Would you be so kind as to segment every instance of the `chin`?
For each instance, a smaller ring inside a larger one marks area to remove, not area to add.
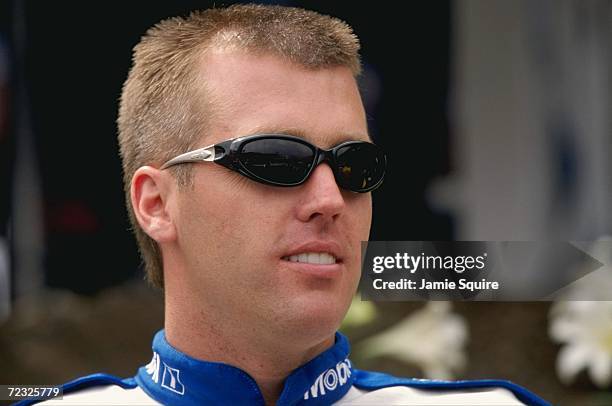
[[[337,296],[333,298],[311,298],[301,301],[298,306],[293,307],[295,311],[289,324],[292,326],[292,331],[303,338],[309,338],[309,340],[319,341],[325,339],[334,333],[339,327],[347,309],[347,305],[343,303],[339,303]]]

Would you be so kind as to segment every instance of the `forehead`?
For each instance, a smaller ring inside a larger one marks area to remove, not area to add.
[[[239,136],[261,133],[286,133],[302,137],[322,147],[328,147],[350,139],[369,140],[364,109],[355,80],[349,68],[339,67],[308,69],[272,55],[255,55],[240,51],[216,50],[203,57],[199,77],[206,89],[202,101],[208,104],[208,110],[212,111],[207,127],[206,142],[212,143]]]

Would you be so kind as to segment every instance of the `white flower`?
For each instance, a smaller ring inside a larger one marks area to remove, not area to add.
[[[551,310],[551,320],[549,333],[552,339],[558,342],[567,343],[561,350],[557,358],[557,372],[562,382],[569,384],[582,369],[587,369],[592,380],[598,387],[605,387],[609,385],[612,379],[612,302],[571,301],[555,303]]]
[[[453,371],[459,371],[464,368],[466,363],[465,346],[468,337],[467,324],[461,315],[451,313],[451,305],[447,302],[428,302],[423,308],[416,311],[385,331],[367,339],[360,346],[360,351],[366,357],[374,357],[384,355],[389,355],[419,367],[427,378],[434,379],[450,379],[454,376]]]
[[[581,370],[587,369],[590,377],[597,386],[604,387],[610,385],[612,378],[612,301],[558,301],[552,307],[550,313],[549,335],[556,342],[565,343],[557,356],[557,372],[562,382],[569,384]],[[580,279],[565,291],[565,297],[584,298],[601,298],[608,299],[612,290],[612,248],[610,237],[606,236],[591,244],[587,251],[594,258],[605,265],[599,269]]]
[[[368,324],[376,319],[377,311],[375,306],[372,302],[366,301],[362,301],[357,294],[353,298],[349,309],[342,323],[341,328],[352,327],[356,327]]]

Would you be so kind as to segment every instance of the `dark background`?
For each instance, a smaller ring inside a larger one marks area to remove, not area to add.
[[[0,30],[9,54],[9,81],[2,90],[8,119],[0,122],[0,233],[13,245],[11,237],[27,231],[16,229],[11,214],[21,209],[12,203],[18,138],[28,128],[40,185],[44,243],[41,268],[45,287],[35,295],[20,295],[15,280],[23,258],[12,252],[13,313],[0,328],[0,383],[39,382],[58,384],[76,376],[102,371],[127,377],[148,360],[151,335],[164,324],[161,295],[143,286],[136,246],[125,213],[116,134],[117,102],[131,62],[131,50],[148,27],[164,18],[211,6],[213,2],[197,1],[96,3],[15,1],[0,2]],[[453,61],[453,1],[419,1],[395,3],[304,1],[282,3],[301,6],[339,17],[351,24],[361,41],[365,72],[361,82],[372,136],[389,154],[389,171],[383,187],[375,192],[371,240],[452,240],[456,238],[456,215],[433,209],[426,199],[428,187],[435,178],[454,172],[451,149],[454,139],[448,111]],[[513,380],[554,402],[569,404],[604,404],[610,401],[609,393],[597,392],[583,373],[572,388],[562,387],[555,375],[555,357],[559,348],[547,339],[547,303],[457,303],[456,310],[470,322],[469,367],[459,378],[497,378]],[[380,316],[370,327],[352,333],[354,342],[396,322],[420,306],[414,303],[377,303]],[[388,358],[366,367],[419,377],[419,370]],[[217,6],[233,2],[215,2]]]

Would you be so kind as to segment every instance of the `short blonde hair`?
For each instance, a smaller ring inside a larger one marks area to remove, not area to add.
[[[247,52],[272,54],[311,69],[339,66],[349,67],[356,78],[360,74],[359,42],[350,27],[339,19],[298,8],[250,4],[196,11],[185,17],[177,17],[164,20],[148,30],[133,50],[133,64],[123,87],[118,118],[118,137],[123,168],[123,177],[128,213],[145,267],[148,280],[155,286],[163,288],[162,257],[157,243],[144,232],[135,218],[130,197],[131,179],[138,168],[145,165],[159,165],[172,157],[195,147],[204,135],[207,121],[214,112],[214,106],[208,107],[205,88],[196,81],[198,64],[207,50],[216,47],[233,47]],[[188,187],[191,182],[190,165],[180,165],[171,169],[180,187]]]

